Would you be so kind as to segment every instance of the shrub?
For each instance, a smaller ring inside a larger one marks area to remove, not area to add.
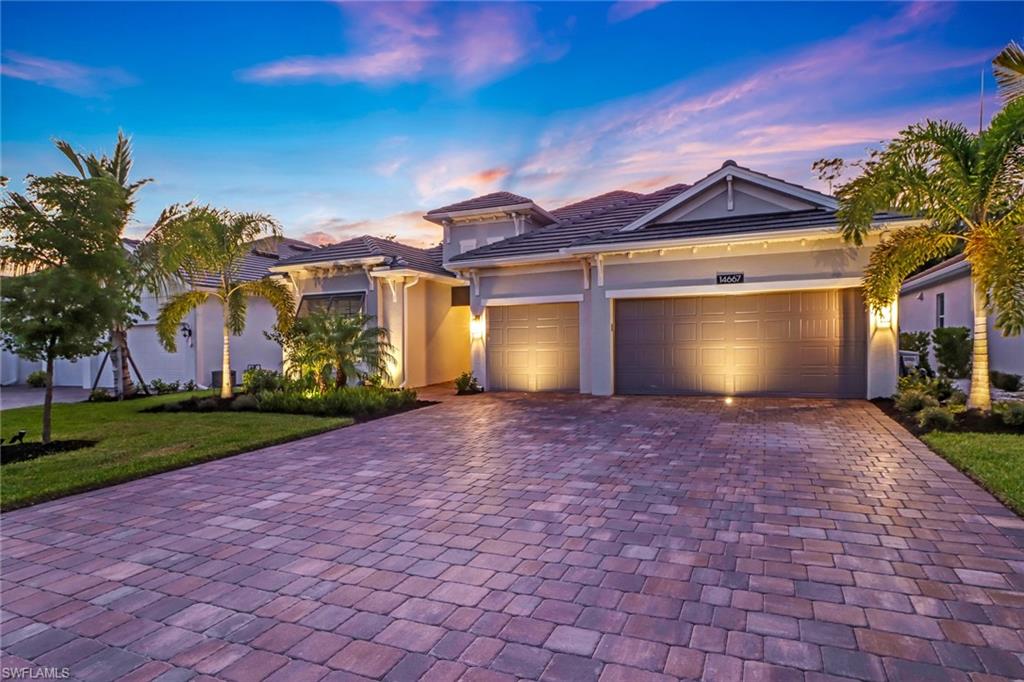
[[[214,397],[209,397],[198,401],[196,404],[196,410],[200,412],[208,412],[217,411],[220,407],[220,403],[218,399]]]
[[[170,382],[166,382],[159,378],[154,378],[149,384],[149,388],[156,393],[161,395],[164,394],[179,392],[181,386],[180,382],[176,381]]]
[[[956,390],[949,378],[941,376],[931,377],[925,375],[921,370],[898,379],[898,393],[913,390],[920,391],[932,397],[937,401],[942,402],[949,400],[954,394]]]
[[[946,405],[951,407],[954,406],[965,406],[967,401],[967,394],[959,389],[954,389],[952,393],[946,401]]]
[[[368,416],[384,413],[413,405],[417,398],[416,392],[410,389],[390,389],[365,386],[354,387],[350,386],[331,390],[323,394],[306,394],[290,391],[272,392],[259,394],[258,401],[260,411],[305,414],[324,416]]]
[[[923,391],[915,389],[911,389],[902,392],[897,395],[895,401],[895,406],[897,410],[906,413],[914,413],[926,408],[939,406],[939,402],[934,397]]]
[[[473,394],[481,392],[483,390],[477,379],[472,372],[464,372],[455,379],[455,384],[458,395]]]
[[[1011,392],[1016,392],[1021,389],[1022,376],[1009,373],[1005,373],[993,370],[990,374],[990,379],[993,386],[1001,390]]]
[[[46,387],[47,383],[46,373],[41,370],[36,370],[29,374],[26,379],[26,383],[30,386],[36,388],[42,388]]]
[[[195,381],[190,379],[182,385],[182,390],[188,392],[192,392],[197,391],[199,387]]]
[[[999,415],[1004,424],[1017,427],[1024,426],[1024,402],[1014,401],[1004,401],[993,404],[993,412]]]
[[[272,370],[253,368],[255,369],[247,369],[243,374],[243,388],[247,393],[254,394],[265,392],[281,390],[284,386],[284,376],[280,373]]]
[[[899,337],[899,345],[900,349],[918,353],[919,357],[919,367],[927,373],[931,375],[932,371],[930,365],[929,358],[930,342],[931,334],[926,331],[920,331],[916,332],[900,332]]]
[[[91,391],[88,400],[91,402],[108,402],[116,400],[116,397],[111,394],[105,389],[101,388],[98,388]]]
[[[183,407],[181,403],[169,403],[162,406],[162,410],[160,411],[171,413],[178,413],[182,411]]]
[[[922,409],[918,415],[918,424],[920,428],[927,430],[947,430],[953,426],[955,422],[954,415],[949,409],[937,406],[930,406]]]
[[[970,330],[966,327],[946,327],[935,329],[932,333],[936,357],[941,373],[952,378],[964,378],[969,375],[971,367],[971,358],[973,343],[970,337]]]
[[[234,399],[231,403],[231,409],[235,411],[255,411],[259,409],[259,400],[254,394],[241,394],[234,398]]]

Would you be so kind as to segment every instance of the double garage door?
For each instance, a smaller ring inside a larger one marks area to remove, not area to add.
[[[615,385],[617,394],[776,394],[821,397],[863,398],[866,393],[867,314],[858,289],[766,293],[753,295],[619,300],[615,306]]]
[[[866,395],[867,315],[859,289],[781,292],[747,295],[615,300],[614,310],[614,392],[621,394],[702,394],[723,395],[766,394],[860,398]],[[487,307],[487,379],[490,390],[529,391],[579,391],[579,303]]]

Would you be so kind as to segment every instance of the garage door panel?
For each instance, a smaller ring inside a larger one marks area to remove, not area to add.
[[[535,391],[571,391],[579,389],[579,306],[575,303],[487,307],[487,382],[490,390]]]
[[[745,296],[696,297],[658,300],[661,305],[653,305],[651,300],[624,300],[616,302],[615,351],[615,376],[617,393],[787,394],[830,397],[863,397],[866,391],[866,358],[867,316],[859,289],[801,292],[778,292]],[[662,317],[649,315],[650,310],[664,310]]]

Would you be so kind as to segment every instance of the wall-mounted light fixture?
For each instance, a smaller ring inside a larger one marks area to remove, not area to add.
[[[471,339],[479,340],[484,338],[485,326],[482,316],[478,315],[472,315],[470,322],[470,333]]]
[[[875,326],[879,329],[890,329],[892,326],[892,305],[886,305],[886,306],[875,308],[873,312],[875,320]]]
[[[190,325],[186,322],[182,322],[180,325],[180,329],[182,336],[185,340],[189,348],[191,348],[193,344],[193,330]]]

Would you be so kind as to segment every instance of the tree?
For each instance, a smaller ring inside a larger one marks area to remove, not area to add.
[[[287,333],[277,337],[284,346],[289,363],[300,374],[311,378],[318,391],[322,393],[326,391],[329,372],[333,374],[336,389],[345,386],[349,378],[361,374],[389,378],[388,365],[393,359],[388,329],[371,325],[373,318],[365,315],[340,315],[326,311],[318,311],[295,320]]]
[[[988,350],[987,311],[995,314],[995,326],[1006,336],[1019,335],[1024,325],[1024,195],[1024,98],[1017,98],[994,116],[988,128],[976,135],[961,124],[943,121],[928,121],[908,127],[878,153],[861,164],[862,174],[837,189],[840,206],[838,214],[843,237],[858,246],[873,227],[874,213],[887,209],[922,218],[923,224],[889,232],[872,253],[864,278],[865,300],[873,309],[889,305],[897,296],[904,279],[928,261],[947,256],[961,246],[972,269],[974,316],[973,366],[968,406],[986,411],[991,408]]]
[[[5,271],[15,275],[5,280],[2,295],[4,309],[0,324],[3,346],[27,360],[46,360],[47,386],[43,412],[43,442],[50,441],[53,376],[53,362],[58,358],[74,359],[93,354],[106,346],[102,337],[111,320],[133,313],[132,304],[123,297],[123,283],[129,270],[120,241],[120,227],[129,208],[123,188],[108,177],[82,179],[59,174],[46,177],[28,176],[26,195],[9,191],[0,207],[0,263]]]
[[[1024,49],[1012,40],[993,60],[993,69],[995,78],[1006,103],[1024,97]]]
[[[82,178],[110,178],[125,190],[128,209],[120,228],[122,236],[135,204],[135,193],[152,180],[148,178],[135,181],[129,180],[133,164],[131,140],[120,130],[112,155],[97,156],[76,151],[71,144],[63,140],[55,140],[55,145],[70,161]],[[154,228],[127,249],[126,254],[129,265],[129,276],[125,280],[125,298],[137,305],[145,289],[158,293],[165,293],[178,278],[174,264],[165,262],[159,247],[160,229],[167,216],[163,215]],[[112,346],[112,362],[116,368],[115,393],[120,398],[133,394],[134,388],[129,369],[128,329],[135,323],[135,319],[118,316],[111,321],[109,332]]]
[[[294,300],[290,289],[281,281],[274,279],[246,280],[241,276],[240,265],[251,248],[251,242],[266,235],[281,237],[280,227],[272,217],[257,213],[240,213],[203,206],[169,209],[162,220],[161,241],[167,260],[178,264],[191,288],[170,296],[159,312],[156,328],[162,344],[170,353],[176,351],[176,337],[180,325],[188,313],[212,299],[221,302],[223,314],[223,341],[221,398],[232,398],[230,358],[230,337],[242,334],[245,328],[248,297],[263,297],[275,308],[279,326],[288,324],[294,310]],[[206,282],[212,282],[210,287],[195,288]]]

